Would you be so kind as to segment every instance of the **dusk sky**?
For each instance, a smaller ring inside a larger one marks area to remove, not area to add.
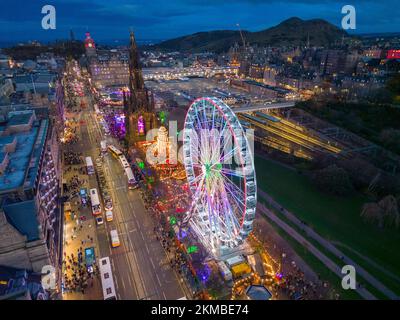
[[[76,39],[82,39],[86,30],[90,31],[94,39],[98,41],[108,41],[112,39],[124,39],[128,37],[129,28],[132,27],[138,39],[166,39],[196,32],[220,29],[237,29],[236,24],[240,23],[242,29],[257,31],[273,26],[288,18],[295,16],[305,19],[322,18],[340,27],[342,17],[341,10],[342,6],[348,4],[355,5],[357,12],[357,33],[394,32],[400,32],[400,11],[397,0],[355,0],[345,1],[323,0],[216,0],[60,0],[3,0],[0,12],[0,42],[23,41],[35,39],[45,41],[69,37],[69,29],[73,29]],[[53,4],[56,9],[56,30],[42,30],[41,25],[42,16],[41,9],[44,4]]]

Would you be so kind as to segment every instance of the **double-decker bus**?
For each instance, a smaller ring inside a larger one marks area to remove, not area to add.
[[[134,189],[138,187],[138,185],[131,168],[129,167],[125,167],[124,169],[127,177],[128,183],[128,189]]]
[[[92,211],[92,214],[96,216],[101,214],[101,206],[98,194],[97,189],[93,188],[94,189],[90,189],[90,195]]]
[[[88,175],[90,175],[94,174],[94,168],[93,163],[91,157],[87,157],[85,158],[87,170]]]
[[[118,149],[112,145],[109,145],[108,148],[109,152],[114,156],[117,158],[119,158],[122,154],[122,152]]]
[[[104,300],[117,300],[113,276],[111,266],[110,258],[109,257],[105,257],[100,259],[99,260],[99,269],[101,278],[101,282],[103,291],[103,296]]]
[[[121,164],[124,169],[126,168],[130,168],[130,166],[125,156],[124,155],[120,155],[119,158],[119,160]]]

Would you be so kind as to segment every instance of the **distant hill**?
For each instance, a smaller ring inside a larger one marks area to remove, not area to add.
[[[242,31],[247,43],[253,44],[279,46],[286,45],[305,45],[309,36],[310,44],[314,46],[322,46],[327,45],[348,35],[345,31],[324,20],[318,19],[308,20],[304,20],[294,17],[284,21],[276,26],[257,32]],[[226,51],[236,42],[241,45],[242,43],[239,31],[227,30],[220,30],[216,31],[201,32],[161,42],[153,47],[159,49],[169,51],[188,51],[197,52],[212,51],[217,53]]]

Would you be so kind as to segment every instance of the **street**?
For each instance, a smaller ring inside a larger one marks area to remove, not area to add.
[[[113,269],[117,295],[119,299],[177,299],[185,295],[175,273],[171,268],[168,262],[163,248],[154,233],[154,225],[151,217],[147,212],[144,207],[138,190],[128,190],[126,178],[118,161],[108,154],[104,158],[104,169],[107,181],[109,185],[114,205],[114,221],[96,227],[100,257],[110,256]],[[82,113],[83,121],[81,131],[81,138],[79,145],[85,156],[91,156],[94,160],[99,156],[100,146],[100,141],[104,139],[99,125],[93,111],[90,107]],[[115,228],[118,230],[122,242],[120,247],[111,249],[109,231]],[[98,187],[95,177],[91,175],[90,182],[90,188]],[[107,143],[117,145],[113,138],[107,137]]]

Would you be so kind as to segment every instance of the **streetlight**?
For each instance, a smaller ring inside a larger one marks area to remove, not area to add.
[[[281,273],[283,276],[283,261],[286,256],[286,254],[284,251],[281,255]]]

